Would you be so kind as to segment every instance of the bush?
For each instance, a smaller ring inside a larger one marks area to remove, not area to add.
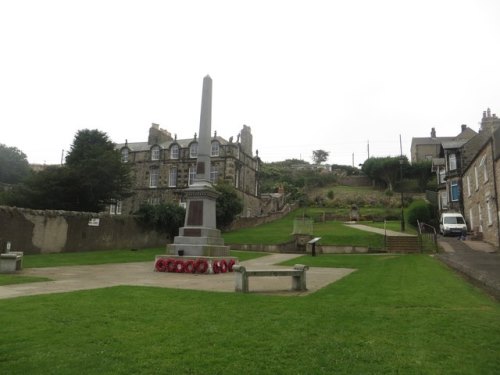
[[[406,217],[407,215],[407,221],[410,225],[417,226],[417,220],[423,222],[429,222],[432,217],[432,212],[430,204],[428,202],[421,200],[414,200],[410,205],[407,210]]]
[[[145,227],[156,230],[157,232],[164,233],[172,240],[178,233],[179,227],[183,226],[185,215],[185,209],[174,203],[165,203],[167,204],[154,205],[146,204],[142,205],[136,215],[137,220]]]

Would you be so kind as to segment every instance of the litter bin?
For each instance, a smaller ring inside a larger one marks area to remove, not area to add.
[[[184,256],[184,250],[178,250],[178,256]]]

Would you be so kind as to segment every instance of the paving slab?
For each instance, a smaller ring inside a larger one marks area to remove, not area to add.
[[[0,299],[24,296],[94,289],[121,285],[144,286],[224,292],[234,292],[235,284],[235,277],[233,273],[229,273],[213,275],[205,274],[186,274],[154,272],[154,259],[150,262],[123,263],[115,264],[37,268],[28,268],[16,273],[20,275],[47,277],[54,281],[19,284],[0,286]],[[293,296],[310,294],[346,276],[356,270],[343,268],[326,268],[312,267],[306,272],[308,291],[291,291],[291,277],[258,277],[250,278],[250,293],[276,294]],[[273,254],[239,263],[250,269],[289,268],[275,264],[301,256],[297,254]]]

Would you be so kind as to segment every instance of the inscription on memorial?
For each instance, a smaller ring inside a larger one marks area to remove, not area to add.
[[[188,213],[188,217],[187,224],[190,225],[195,226],[199,226],[203,225],[203,201],[191,201],[189,205]]]
[[[201,237],[201,229],[193,228],[184,228],[184,236],[193,237]]]

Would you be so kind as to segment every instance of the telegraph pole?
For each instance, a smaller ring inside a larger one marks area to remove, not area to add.
[[[400,145],[400,184],[401,204],[401,231],[404,232],[405,230],[404,209],[403,185],[403,162],[402,145],[401,134],[399,135]]]

